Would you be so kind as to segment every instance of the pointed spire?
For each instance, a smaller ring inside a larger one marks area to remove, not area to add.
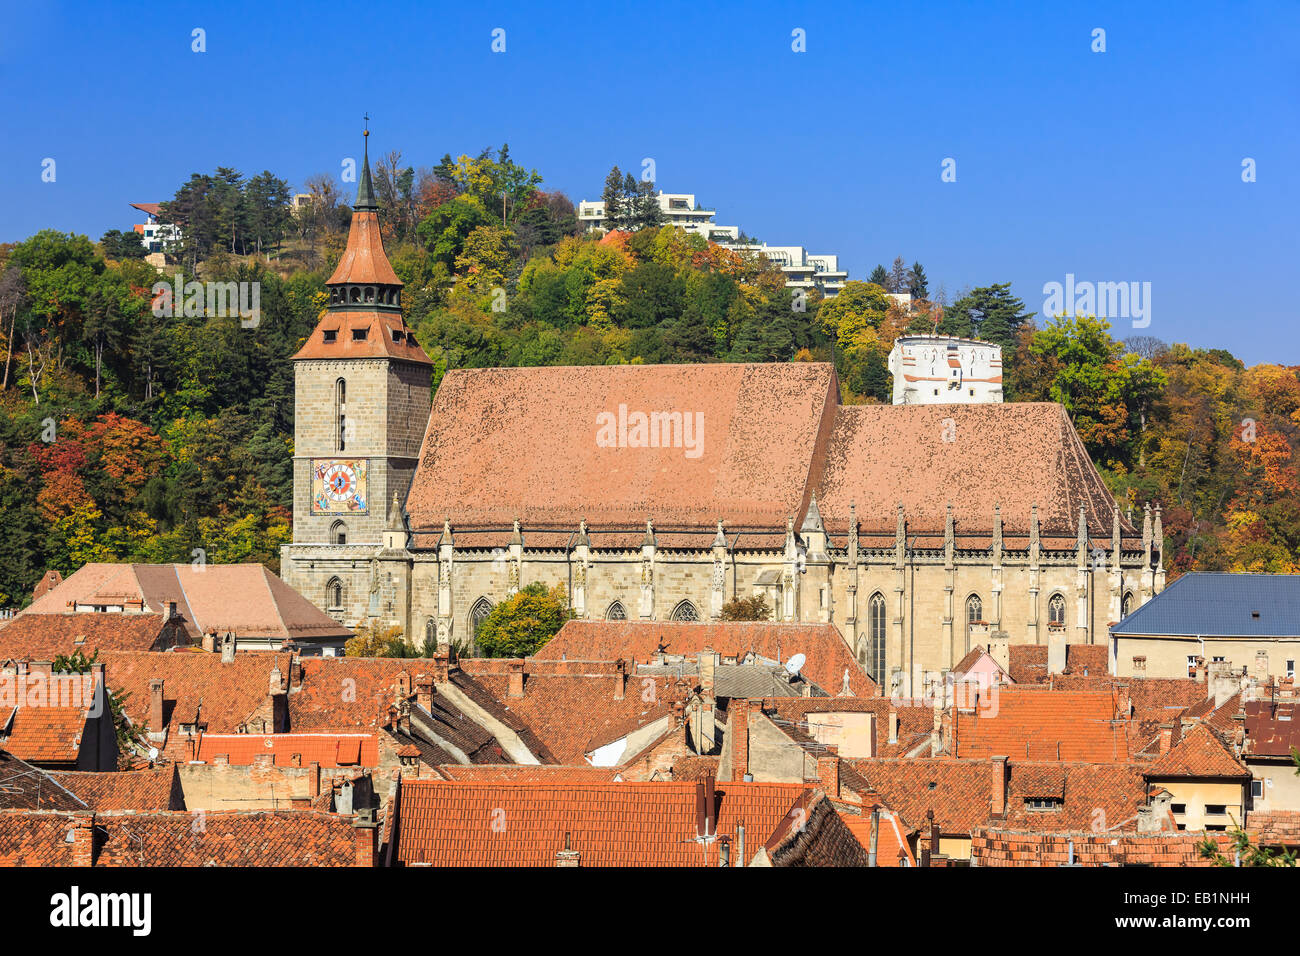
[[[1145,566],[1150,567],[1152,547],[1152,516],[1149,500],[1144,506],[1143,535],[1143,545],[1145,560]]]
[[[806,533],[822,533],[824,530],[814,491],[811,497],[809,506],[803,523],[801,527],[801,532]]]
[[[445,518],[440,544],[445,544],[449,546],[453,545],[453,539],[449,516]]]
[[[1161,505],[1157,503],[1155,509],[1153,540],[1153,546],[1157,554],[1159,566],[1163,568],[1163,535],[1161,513]]]
[[[647,518],[646,525],[646,534],[643,540],[643,547],[647,546],[654,547],[656,546],[656,541],[651,520]]]
[[[366,120],[366,128],[363,133],[363,164],[358,189],[357,199],[353,210],[378,211],[378,207],[373,190],[370,170],[368,160],[368,114]]]
[[[1037,549],[1040,545],[1040,534],[1038,514],[1038,507],[1035,502],[1031,508],[1030,537],[1030,545],[1031,549]]]
[[[588,527],[585,517],[580,520],[580,526],[578,535],[574,545],[581,547],[589,546]]]
[[[1077,530],[1077,548],[1081,553],[1087,551],[1088,541],[1088,528],[1084,506],[1080,504]]]
[[[1116,566],[1118,566],[1121,544],[1121,534],[1120,511],[1118,505],[1115,505],[1113,510],[1112,533],[1112,552],[1115,558]]]
[[[523,543],[520,520],[517,516],[513,522],[513,532],[510,544],[513,545],[522,545]]]
[[[945,530],[945,547],[951,549],[955,543],[955,536],[953,506],[951,501],[948,501],[946,507]]]
[[[390,507],[387,518],[387,531],[401,531],[405,530],[403,518],[403,510],[400,503],[398,493],[394,491]]]
[[[720,516],[717,521],[717,533],[714,542],[714,547],[726,547],[726,537],[724,531],[723,519]]]

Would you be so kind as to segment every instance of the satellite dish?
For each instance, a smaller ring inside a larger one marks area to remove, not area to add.
[[[806,656],[801,653],[797,653],[789,659],[785,666],[786,672],[792,676],[797,676],[806,662]]]
[[[148,756],[151,761],[156,760],[159,754],[158,749],[151,747],[148,752]]]

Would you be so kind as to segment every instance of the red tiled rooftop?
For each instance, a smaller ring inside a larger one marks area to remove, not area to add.
[[[697,842],[697,788],[706,784],[673,782],[585,784],[418,781],[403,781],[398,814],[397,857],[405,865],[466,866],[555,866],[557,854],[567,847],[579,854],[581,866],[717,866],[718,843]],[[717,811],[715,834],[734,836],[737,824],[745,825],[747,857],[758,850],[808,789],[801,784],[720,784],[713,798]]]
[[[374,767],[378,765],[378,738],[373,734],[327,734],[281,733],[277,734],[205,734],[199,737],[194,760],[210,763],[220,756],[225,755],[231,765],[250,765],[259,756],[270,756],[275,766],[306,766],[315,762],[325,769],[346,766]]]
[[[1203,725],[1196,725],[1186,733],[1176,745],[1145,770],[1146,776],[1152,779],[1190,777],[1221,777],[1236,778],[1249,777],[1250,773],[1225,747],[1218,737]]]
[[[956,716],[956,757],[975,758],[999,755],[1023,759],[1087,760],[1109,762],[1127,760],[1129,749],[1126,726],[1117,720],[1115,700],[1110,692],[1059,691],[1034,688],[1003,687],[995,689],[974,713],[958,712]]]
[[[725,658],[741,658],[751,650],[763,657],[787,661],[797,653],[805,654],[804,674],[829,694],[839,694],[846,670],[849,674],[850,688],[856,697],[875,697],[879,689],[857,661],[837,627],[832,624],[792,624],[765,622],[676,623],[631,621],[614,622],[573,620],[566,622],[557,634],[537,652],[536,659],[610,661],[624,659],[646,664],[654,661],[658,647],[663,644],[665,654],[695,657],[707,646]]]

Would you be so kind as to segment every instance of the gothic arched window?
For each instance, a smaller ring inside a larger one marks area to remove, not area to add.
[[[436,623],[433,618],[427,618],[425,626],[425,640],[426,644],[431,646],[436,645]]]
[[[1127,618],[1133,610],[1133,593],[1130,591],[1125,593],[1122,599],[1121,614],[1121,618]]]
[[[489,600],[485,597],[480,597],[471,608],[468,621],[471,634],[476,638],[479,630],[483,622],[489,615],[493,606]]]
[[[869,665],[873,678],[882,687],[887,677],[886,668],[886,600],[880,592],[875,592],[869,600]]]
[[[604,618],[608,621],[622,621],[627,619],[627,613],[625,608],[621,601],[615,600],[608,608]]]
[[[345,545],[347,542],[347,531],[346,524],[340,520],[335,522],[330,526],[329,537],[330,544]]]
[[[683,600],[674,609],[671,616],[671,620],[675,622],[697,622],[699,618],[697,608],[688,600]]]
[[[337,577],[332,577],[326,585],[326,594],[327,606],[333,609],[342,608],[343,604],[343,586],[341,580]]]
[[[1055,625],[1064,626],[1065,620],[1065,612],[1066,606],[1064,598],[1059,592],[1051,596],[1048,603],[1049,619],[1049,625]]]
[[[966,612],[967,634],[966,647],[969,652],[971,643],[970,638],[972,625],[984,623],[982,600],[978,594],[971,594],[966,600]]]

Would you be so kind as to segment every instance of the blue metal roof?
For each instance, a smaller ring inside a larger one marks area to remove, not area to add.
[[[1241,573],[1193,572],[1180,577],[1159,594],[1114,626],[1111,632],[1120,635],[1170,635],[1244,637],[1300,637],[1300,575]]]

